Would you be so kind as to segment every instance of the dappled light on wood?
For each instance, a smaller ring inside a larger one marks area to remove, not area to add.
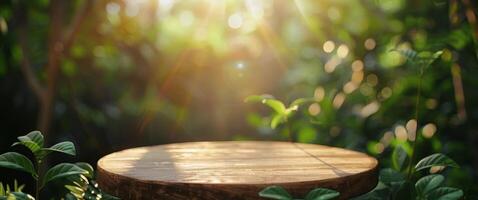
[[[287,188],[295,188],[295,193],[303,193],[313,187],[327,186],[342,192],[344,197],[359,194],[373,187],[377,178],[376,175],[377,161],[373,158],[361,153],[343,149],[319,145],[279,142],[205,142],[183,143],[128,149],[108,155],[99,160],[98,164],[99,172],[99,183],[107,191],[123,196],[128,194],[139,195],[136,191],[136,183],[148,184],[159,191],[146,191],[150,193],[158,193],[159,197],[166,194],[161,194],[161,185],[168,185],[172,187],[178,187],[176,193],[187,196],[182,190],[192,190],[196,187],[208,187],[211,191],[225,189],[230,190],[232,197],[238,192],[243,193],[246,199],[256,195],[263,185],[283,185]],[[129,190],[122,190],[121,183],[128,180],[132,186]],[[183,184],[192,184],[197,186],[184,186],[180,188]],[[348,185],[351,187],[341,188],[340,185]],[[303,187],[296,188],[299,184]],[[251,188],[248,192],[245,188]]]

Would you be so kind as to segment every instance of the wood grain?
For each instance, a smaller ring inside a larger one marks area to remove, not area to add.
[[[282,142],[234,141],[223,142],[201,142],[181,143],[129,149],[110,154],[98,160],[98,183],[102,189],[123,199],[165,199],[178,200],[205,199],[209,200],[260,199],[258,192],[267,186],[274,185],[279,185],[284,187],[297,198],[303,198],[307,192],[316,187],[323,187],[337,190],[341,192],[340,199],[346,199],[366,192],[372,189],[377,183],[377,160],[362,153],[343,149],[319,145]]]

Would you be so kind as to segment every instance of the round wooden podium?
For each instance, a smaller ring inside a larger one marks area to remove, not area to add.
[[[257,193],[268,186],[277,185],[284,187],[296,198],[304,198],[308,191],[318,187],[333,189],[341,193],[339,199],[347,199],[370,191],[377,184],[377,160],[365,154],[344,149],[319,145],[281,142],[237,141],[226,141],[222,142],[199,142],[181,143],[129,149],[110,154],[98,160],[97,181],[103,190],[124,199],[144,199],[187,200],[200,199],[209,200],[262,199]]]

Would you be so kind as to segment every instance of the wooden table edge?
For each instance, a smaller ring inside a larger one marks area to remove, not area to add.
[[[207,183],[181,182],[171,181],[149,180],[144,180],[126,176],[105,170],[101,165],[101,161],[111,153],[103,157],[97,162],[97,181],[100,186],[106,187],[104,191],[110,191],[114,192],[111,188],[115,184],[108,184],[108,182],[116,182],[120,181],[121,183],[132,182],[140,182],[146,185],[168,186],[199,188],[217,187],[230,188],[241,188],[253,191],[259,200],[258,192],[268,186],[276,185],[281,186],[290,191],[293,195],[299,193],[293,191],[301,191],[305,188],[312,189],[310,186],[322,187],[336,190],[342,193],[341,194],[340,199],[346,199],[363,194],[373,189],[378,182],[378,173],[379,163],[375,158],[364,153],[346,149],[342,149],[360,154],[372,159],[374,166],[369,169],[356,174],[333,178],[317,180],[296,182],[259,183],[252,183],[248,184],[238,183]],[[127,150],[161,146],[159,145],[154,145],[150,146],[145,146],[122,150],[113,153],[118,153]],[[361,180],[360,184],[352,186],[347,183],[351,180],[357,180],[360,178]],[[261,142],[284,143],[289,143],[291,142],[273,141],[242,141],[245,142]],[[201,141],[199,142],[191,142],[173,143],[175,144],[202,143],[207,143],[212,141]],[[342,183],[338,185],[328,185],[331,181],[335,183]],[[297,143],[300,145],[318,145],[316,144]],[[341,148],[319,145],[323,147],[341,149]],[[349,191],[349,188],[354,188],[355,191]],[[164,144],[165,145],[173,145],[173,144]],[[223,142],[221,141],[213,141],[216,142]]]

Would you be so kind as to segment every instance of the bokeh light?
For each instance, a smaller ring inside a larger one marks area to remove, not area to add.
[[[366,39],[364,43],[364,47],[368,50],[373,50],[375,48],[376,44],[375,40],[373,38],[370,38]]]
[[[432,123],[429,123],[425,125],[422,129],[422,134],[425,138],[429,138],[433,137],[435,133],[437,130],[437,129],[436,125]]]
[[[346,98],[346,95],[344,93],[340,92],[341,93],[336,94],[333,100],[333,104],[334,108],[338,109],[339,108],[342,106]]]
[[[395,127],[394,132],[396,139],[400,141],[407,141],[408,138],[408,134],[406,129],[403,125],[399,125]]]
[[[373,114],[379,110],[380,106],[378,102],[374,101],[366,105],[362,108],[360,112],[360,116],[365,118]]]
[[[320,114],[321,110],[321,108],[319,104],[318,103],[314,103],[310,105],[308,109],[310,115],[316,116],[316,115]]]
[[[343,44],[341,44],[337,49],[337,54],[339,58],[343,58],[347,57],[347,56],[349,53],[349,49],[347,45]]]
[[[334,42],[329,40],[330,41],[326,41],[323,45],[323,51],[327,53],[329,53],[333,52],[335,48],[335,44]]]
[[[354,72],[362,71],[364,68],[364,63],[360,60],[356,60],[352,62],[351,67]]]
[[[409,120],[406,124],[406,128],[408,135],[408,140],[413,141],[415,141],[416,137],[417,123],[418,122],[414,119]]]
[[[319,86],[319,87],[316,88],[314,94],[314,96],[315,100],[319,102],[323,100],[325,96],[325,92],[324,88]]]
[[[229,16],[228,20],[228,24],[230,28],[237,29],[239,29],[243,24],[243,17],[241,13],[235,13],[230,16]]]

